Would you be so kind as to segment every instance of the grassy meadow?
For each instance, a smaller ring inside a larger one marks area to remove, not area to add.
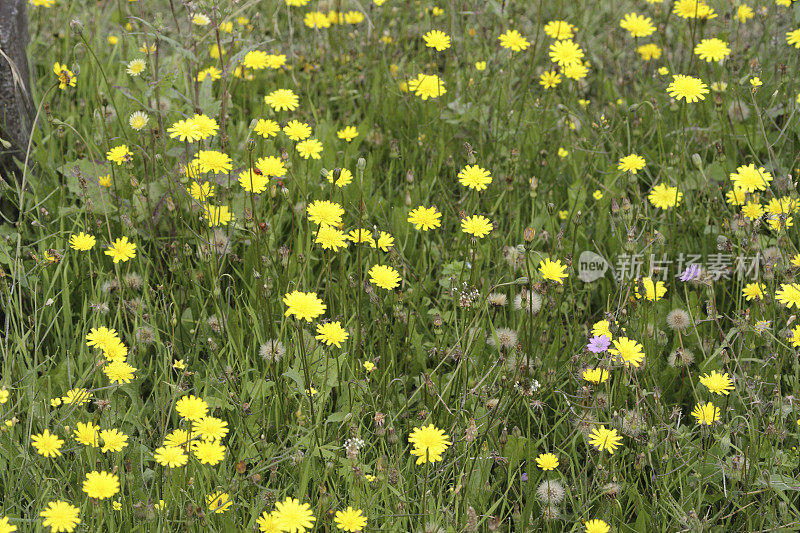
[[[465,0],[116,0],[29,0],[35,125],[17,177],[0,184],[0,531],[411,532],[415,533],[800,531],[800,360],[798,224],[800,161],[800,4],[785,0],[630,0],[593,2]]]

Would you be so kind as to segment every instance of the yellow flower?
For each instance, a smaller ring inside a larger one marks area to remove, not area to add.
[[[230,208],[226,205],[218,205],[206,204],[203,208],[203,215],[204,215],[209,228],[213,228],[215,226],[227,226],[233,218],[233,213],[231,213]]]
[[[64,90],[68,87],[75,87],[77,82],[77,78],[71,70],[58,62],[54,62],[53,71],[58,80],[59,86],[60,89]]]
[[[563,70],[565,77],[571,79],[575,80],[579,80],[585,78],[588,74],[588,67],[583,64],[579,63],[573,63],[565,66]],[[571,124],[571,129],[574,129],[574,124]]]
[[[200,419],[193,421],[192,428],[193,434],[199,435],[202,439],[207,441],[212,440],[220,440],[227,436],[229,431],[227,422],[218,418],[211,416],[205,416]]]
[[[747,5],[742,4],[738,7],[736,15],[737,18],[740,23],[744,23],[749,19],[754,17],[754,12],[752,8]]]
[[[389,266],[379,265],[374,265],[368,272],[370,282],[386,290],[391,290],[395,288],[400,284],[401,278],[398,272],[393,268]]]
[[[607,533],[610,531],[610,527],[607,523],[602,520],[598,519],[593,519],[585,522],[585,529],[584,533]]]
[[[423,464],[427,462],[437,462],[442,460],[442,455],[452,443],[444,432],[432,425],[414,428],[409,437],[409,442],[413,447],[410,453],[418,458],[415,464]]]
[[[364,14],[358,11],[349,11],[344,15],[345,23],[350,24],[357,24],[363,22],[364,18]]]
[[[99,447],[99,426],[96,425],[90,422],[87,423],[77,422],[77,427],[73,433],[76,441],[81,444],[92,447]]]
[[[101,449],[101,453],[112,452],[118,452],[125,448],[128,444],[128,436],[116,429],[111,429],[105,430],[99,432],[100,439],[103,441],[103,445]]]
[[[492,181],[492,177],[489,172],[477,165],[468,165],[458,173],[459,182],[464,186],[479,191],[485,190]]]
[[[649,277],[642,278],[642,284],[645,291],[644,298],[650,301],[657,301],[661,299],[667,290],[663,281],[654,281]],[[636,291],[636,298],[642,298],[637,286]]]
[[[692,411],[691,414],[697,419],[697,423],[701,425],[707,425],[709,426],[720,419],[720,409],[716,407],[710,401],[704,405],[702,404],[697,404]]]
[[[215,465],[224,460],[225,456],[226,447],[218,441],[215,440],[209,441],[202,440],[198,441],[192,441],[191,450],[195,457],[199,460],[201,464]]]
[[[475,66],[476,70],[480,71],[484,71],[485,70],[487,66],[487,62],[485,61],[479,61],[477,62],[476,62],[474,66]]]
[[[145,112],[141,111],[136,111],[130,115],[128,121],[131,128],[137,131],[142,130],[147,124],[149,120],[149,116]]]
[[[786,33],[786,40],[788,44],[792,45],[796,48],[800,48],[800,28]]]
[[[620,158],[618,166],[618,170],[631,172],[633,174],[637,174],[639,170],[645,167],[646,163],[644,158],[634,153]]]
[[[37,451],[41,455],[45,457],[56,457],[61,455],[60,449],[64,442],[64,441],[57,436],[50,433],[48,429],[45,429],[42,433],[31,435],[31,441],[32,445]]]
[[[201,398],[191,395],[181,397],[176,403],[175,409],[179,416],[186,419],[186,420],[193,421],[199,420],[206,416],[208,409],[208,404]]]
[[[586,369],[582,375],[583,379],[591,383],[597,384],[602,383],[608,380],[609,374],[607,370],[598,368],[593,368],[591,369]]]
[[[655,32],[655,27],[652,23],[652,19],[635,13],[627,13],[620,22],[620,27],[628,31],[632,37],[645,37],[650,35]]]
[[[561,75],[554,71],[545,71],[540,75],[540,79],[539,84],[543,86],[546,89],[554,88],[561,83]]]
[[[425,231],[438,228],[441,226],[441,213],[434,207],[427,208],[420,206],[410,212],[407,221],[415,225],[415,229]]]
[[[358,136],[358,131],[355,126],[349,126],[337,131],[337,137],[347,142],[351,142],[354,138]]]
[[[323,148],[322,143],[316,139],[306,139],[296,145],[297,152],[303,159],[321,159],[321,155]]]
[[[322,225],[317,232],[317,234],[314,242],[321,245],[323,249],[329,249],[335,252],[344,247],[347,247],[347,235],[343,232],[332,226],[326,225]]]
[[[278,123],[272,120],[268,119],[258,119],[253,129],[254,132],[262,137],[267,138],[275,136],[280,131],[280,127]]]
[[[637,50],[641,57],[645,61],[649,61],[655,59],[659,59],[662,54],[662,50],[659,46],[654,43],[648,43],[638,47]]]
[[[211,58],[218,59],[227,54],[226,48],[220,48],[217,44],[213,44],[209,49],[209,54]]]
[[[626,337],[622,337],[613,341],[614,348],[609,349],[609,353],[610,353],[616,356],[627,366],[631,365],[638,368],[643,360],[644,359],[643,346],[637,342]]]
[[[126,71],[130,76],[136,77],[140,75],[144,71],[146,67],[146,60],[141,58],[137,58],[129,62],[127,66]]]
[[[282,531],[278,524],[277,520],[274,513],[269,513],[265,510],[255,523],[259,526],[259,531],[263,533],[281,533]]]
[[[81,251],[87,251],[92,249],[96,243],[95,237],[87,234],[83,232],[79,232],[81,233],[71,235],[69,241],[71,248]]]
[[[294,111],[299,106],[299,98],[294,92],[288,89],[278,89],[265,96],[264,99],[265,103],[271,107],[275,111],[280,111],[285,110]]]
[[[108,160],[117,164],[121,165],[125,162],[131,161],[132,155],[127,146],[123,144],[119,146],[111,148],[106,154]]]
[[[438,51],[442,51],[448,49],[450,46],[450,36],[439,30],[432,30],[422,36],[428,48],[433,48]]]
[[[345,168],[336,168],[332,171],[328,172],[326,177],[327,181],[333,184],[338,187],[343,187],[347,185],[352,182],[353,178],[352,172]]]
[[[569,39],[574,37],[575,27],[571,24],[562,20],[554,20],[546,23],[544,27],[544,31],[550,38],[558,40]]]
[[[251,169],[240,172],[238,182],[245,191],[254,193],[255,194],[260,194],[266,189],[269,182],[269,177],[260,171],[256,172]]]
[[[708,388],[710,392],[722,395],[729,395],[729,391],[733,390],[734,386],[727,373],[721,374],[715,370],[708,374],[700,375],[700,383]]]
[[[705,0],[677,0],[673,6],[673,12],[681,18],[711,19],[717,16],[712,8],[706,4]]]
[[[616,429],[607,429],[603,424],[598,428],[592,429],[589,435],[589,443],[600,451],[606,450],[613,455],[614,451],[620,444],[622,440],[622,436],[619,436]]]
[[[760,218],[765,212],[763,207],[760,203],[751,201],[742,206],[742,215],[749,220],[754,221]]]
[[[206,68],[199,71],[197,75],[197,81],[202,82],[208,77],[213,81],[221,79],[222,73],[219,69],[214,66],[210,66]]]
[[[306,293],[295,290],[285,295],[283,302],[288,308],[283,315],[288,316],[292,315],[298,320],[305,320],[309,322],[321,315],[326,311],[326,305],[317,296],[315,292]]]
[[[349,240],[356,244],[363,243],[369,244],[371,247],[375,248],[376,244],[374,239],[369,231],[362,228],[350,231],[348,237]]]
[[[317,332],[316,339],[321,341],[329,346],[334,345],[338,348],[341,348],[341,344],[347,340],[349,336],[348,332],[342,327],[340,321],[330,322],[322,324],[318,324],[316,330]]]
[[[766,285],[762,283],[753,282],[748,284],[742,289],[742,293],[746,300],[749,301],[756,299],[763,299],[765,295],[763,291],[766,289]]]
[[[602,320],[593,324],[592,331],[592,336],[601,336],[605,335],[610,339],[614,338],[610,329],[610,322],[607,320]]]
[[[684,75],[673,75],[673,82],[668,86],[667,91],[670,96],[678,100],[682,99],[688,103],[694,103],[705,99],[705,95],[709,92],[708,88],[704,82],[698,78]]]
[[[736,168],[736,173],[731,173],[729,176],[735,187],[745,192],[751,192],[765,190],[773,178],[772,174],[761,167],[756,168],[753,163]]]
[[[207,26],[211,22],[210,18],[206,15],[197,13],[191,19],[192,24],[200,26]]]
[[[317,11],[312,11],[305,14],[303,21],[306,26],[313,29],[314,28],[322,29],[327,28],[331,26],[331,22],[329,17],[324,13]]]
[[[379,236],[376,246],[384,252],[388,252],[390,248],[394,245],[394,237],[390,234],[381,230]]]
[[[725,59],[730,53],[730,49],[727,42],[717,38],[708,38],[700,41],[694,48],[694,53],[702,60],[708,62],[716,62]]]
[[[94,471],[86,474],[82,489],[90,498],[101,499],[106,499],[115,495],[119,490],[119,479],[117,475],[102,471],[100,472]]]
[[[81,521],[79,517],[80,511],[78,508],[65,501],[58,500],[53,502],[48,503],[44,511],[40,512],[39,516],[43,517],[42,526],[50,528],[51,533],[62,533],[60,532],[72,533]]]
[[[265,176],[281,177],[286,175],[287,170],[283,162],[280,158],[274,156],[260,157],[255,163],[255,167],[259,169]]]
[[[124,262],[136,257],[136,244],[127,240],[127,236],[122,237],[117,239],[114,242],[104,253],[112,258],[114,263]]]
[[[573,42],[570,38],[564,40],[560,40],[550,45],[549,55],[552,62],[557,64],[562,67],[581,62],[584,56],[584,53],[577,43]]]
[[[415,95],[420,97],[424,101],[430,98],[437,98],[447,92],[445,86],[444,81],[435,74],[431,75],[420,73],[417,78],[408,80],[408,86],[409,90],[414,91]]]
[[[479,238],[483,238],[491,232],[493,228],[492,222],[487,218],[481,215],[473,215],[475,216],[465,217],[461,222],[461,227],[463,232]]]
[[[545,280],[552,280],[559,284],[563,284],[563,279],[568,277],[566,271],[567,267],[561,264],[560,260],[553,261],[549,258],[540,261],[538,268],[540,272]]]
[[[307,530],[312,529],[315,518],[308,503],[301,504],[299,500],[288,497],[282,502],[277,502],[273,514],[276,522],[282,532],[293,533],[303,533]]]
[[[229,494],[218,491],[206,496],[206,503],[210,511],[214,513],[223,513],[229,509],[232,505],[232,500]]]
[[[296,120],[289,121],[284,127],[283,131],[292,141],[299,141],[308,138],[311,134],[311,129],[309,125]]]
[[[167,132],[171,138],[176,138],[182,142],[193,142],[201,138],[201,133],[197,124],[190,119],[181,119],[170,126],[167,130]]]
[[[558,457],[551,453],[542,453],[536,457],[536,463],[539,468],[545,471],[553,470],[559,466],[559,461]]]
[[[205,204],[207,200],[215,195],[214,185],[210,181],[201,183],[193,181],[190,186],[189,191],[190,195],[195,199]]]
[[[525,50],[530,46],[530,42],[525,39],[517,30],[507,30],[504,34],[500,35],[499,39],[501,47],[517,52]]]
[[[204,139],[216,135],[219,129],[219,125],[216,120],[203,114],[195,114],[190,120],[196,125],[200,133],[202,139]]]
[[[342,216],[344,212],[343,208],[337,203],[324,200],[318,200],[311,203],[307,208],[308,217],[311,222],[320,225],[340,226],[342,220]]]
[[[192,162],[202,172],[207,172],[222,173],[230,171],[232,168],[232,160],[228,155],[214,150],[200,150]]]
[[[343,531],[350,532],[361,532],[366,526],[367,522],[367,518],[363,515],[363,511],[354,509],[348,506],[345,511],[337,511],[334,517],[334,520],[338,528]]]
[[[789,284],[782,284],[779,290],[777,291],[775,296],[778,301],[790,309],[794,307],[800,308],[800,284],[794,283]]]
[[[181,467],[187,464],[188,460],[188,456],[182,447],[176,446],[163,446],[158,448],[154,452],[154,458],[159,465],[171,468]]]
[[[268,67],[268,55],[266,52],[259,50],[253,50],[246,53],[241,63],[246,67],[256,70],[261,70]]]

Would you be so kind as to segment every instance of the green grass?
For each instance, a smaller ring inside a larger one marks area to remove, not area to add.
[[[757,201],[786,198],[790,217],[798,204],[798,53],[785,36],[800,25],[800,7],[751,1],[756,17],[739,23],[734,2],[708,0],[719,16],[707,21],[680,19],[667,3],[495,2],[313,2],[290,8],[282,1],[198,2],[195,9],[213,22],[197,27],[182,2],[61,2],[50,8],[29,6],[36,125],[22,185],[11,181],[1,189],[8,219],[0,226],[0,384],[11,392],[0,410],[0,512],[22,531],[44,531],[39,513],[53,500],[78,506],[84,531],[254,531],[258,517],[289,496],[311,505],[315,531],[336,531],[334,514],[352,505],[369,519],[365,531],[584,531],[584,521],[601,518],[615,531],[791,531],[800,525],[797,441],[800,368],[791,335],[796,311],[776,301],[775,292],[796,279],[797,226],[773,230],[765,217],[751,222],[726,198],[736,167],[752,163],[775,176]],[[159,466],[152,455],[172,430],[189,426],[175,411],[178,399],[197,394],[228,427],[225,459],[216,465]],[[388,252],[355,243],[337,252],[321,249],[305,208],[315,200],[332,200],[344,207],[343,231],[390,232],[395,242]],[[182,168],[198,150],[219,150],[231,156],[233,171],[215,176],[214,205],[231,207],[233,222],[211,228]],[[544,90],[538,76],[551,69],[547,21],[570,21],[589,66],[589,76]],[[90,328],[116,328],[137,371],[129,384],[110,384],[100,351],[85,344]],[[594,323],[610,319],[615,339],[625,335],[642,344],[645,360],[637,369],[587,351]],[[284,133],[265,140],[251,131],[258,118],[305,121],[324,148],[320,160],[304,160]],[[578,256],[588,249],[617,266],[621,254],[642,256],[640,277],[581,282]],[[416,465],[408,439],[414,427],[441,427],[453,443],[438,462]],[[243,190],[238,174],[265,156],[283,157],[288,172],[257,195]],[[104,453],[74,440],[77,422],[118,429],[130,437],[124,450]],[[197,112],[218,120],[220,133],[191,145],[168,137],[170,125]],[[311,323],[286,316],[285,293],[316,292],[328,309]],[[717,85],[697,104],[669,99],[671,74],[687,74]],[[120,492],[108,500],[93,500],[81,490],[86,473],[104,470],[119,475]],[[314,30],[302,24],[306,12],[363,11],[365,21]],[[251,49],[286,55],[286,66],[235,75],[234,68]],[[656,301],[636,298],[655,260],[669,259],[665,295]],[[407,81],[421,73],[440,75],[447,93],[425,100],[407,91]],[[707,36],[728,41],[732,54],[722,63],[704,63],[691,50]],[[652,18],[658,32],[635,40],[618,24],[632,10]],[[493,181],[478,193],[459,184],[458,172],[473,163],[490,171]],[[623,437],[614,454],[592,448],[587,434],[601,423]],[[338,348],[313,339],[322,320],[340,321],[350,337]],[[368,270],[375,264],[392,266],[401,276],[400,287],[386,291],[369,282]],[[417,206],[437,206],[442,226],[419,232],[406,218]],[[43,458],[30,442],[46,428],[64,440],[59,458]],[[698,377],[713,370],[729,373],[735,385],[729,396],[712,395]],[[300,96],[298,110],[274,112],[262,97],[282,87]],[[478,214],[495,223],[490,235],[476,240],[460,230],[460,217]],[[679,206],[658,210],[647,197],[662,182],[683,193]],[[135,258],[115,264],[103,250],[122,235],[137,243]],[[698,282],[680,282],[678,260],[692,253],[706,269]],[[710,267],[741,257],[760,257],[759,269],[744,276]],[[722,411],[719,422],[700,427],[690,411],[710,400]],[[532,44],[515,54],[499,46],[497,37],[517,28]],[[538,265],[547,257],[568,267],[563,285],[544,279]],[[441,53],[425,47],[421,34],[437,28],[451,36],[451,47]],[[76,86],[61,90],[51,67],[58,60],[77,74]],[[92,392],[86,405],[50,405],[78,386]],[[538,293],[542,309],[532,314],[513,307],[515,296]],[[216,491],[227,493],[233,505],[223,513],[212,513],[205,498]],[[617,170],[618,160],[634,152],[647,162],[637,174]],[[354,182],[338,189],[324,178],[337,167],[351,169]],[[70,249],[69,236],[89,232],[98,242],[90,252]],[[536,495],[547,480],[564,488],[563,501],[555,503]],[[105,152],[125,143],[133,155],[128,164],[110,164]],[[546,451],[557,455],[561,466],[548,473],[537,468],[535,458]],[[691,323],[681,331],[666,323],[673,308],[688,311]],[[601,366],[610,380],[594,386],[582,378],[583,369]],[[648,42],[663,47],[662,57],[645,62],[635,50]],[[764,284],[763,298],[747,301],[741,290],[755,280]],[[286,351],[276,362],[259,353],[272,338]],[[149,123],[138,133],[127,124],[132,112],[146,111]],[[146,70],[136,78],[126,73],[127,62],[146,58]],[[214,65],[222,78],[196,82],[197,72]],[[347,144],[335,132],[356,125],[359,136]],[[208,49],[219,42],[227,54],[213,59]],[[139,52],[142,43],[158,43],[154,53]],[[111,174],[111,187],[100,186],[97,178]],[[217,28],[232,20],[232,34]]]

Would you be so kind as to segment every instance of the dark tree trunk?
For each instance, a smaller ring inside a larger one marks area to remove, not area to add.
[[[29,38],[26,9],[27,0],[0,0],[0,138],[4,141],[0,147],[0,178],[12,181],[11,175],[19,178],[18,166],[14,162],[14,158],[23,161],[29,140],[33,109],[30,93],[30,75],[26,52]]]

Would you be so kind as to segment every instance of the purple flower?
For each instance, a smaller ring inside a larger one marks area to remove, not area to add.
[[[680,280],[684,282],[690,281],[696,278],[700,275],[701,269],[700,265],[696,264],[690,264],[683,272],[680,276]]]
[[[601,353],[606,351],[610,346],[611,340],[608,336],[604,335],[594,336],[589,342],[587,346],[588,350],[594,353]]]
[[[522,482],[526,482],[528,481],[528,477],[527,473],[522,472],[524,473],[521,474],[521,480]]]

